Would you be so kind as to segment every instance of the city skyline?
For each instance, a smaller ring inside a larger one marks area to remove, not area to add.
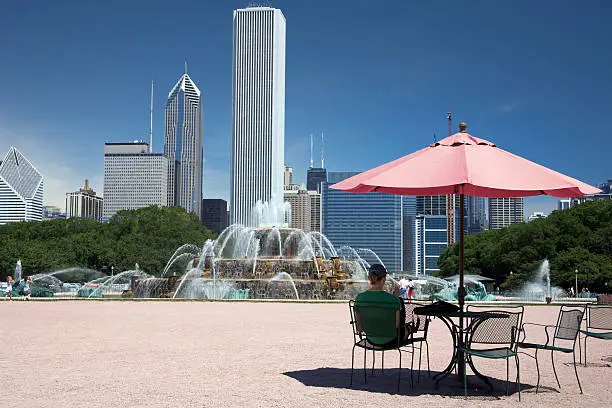
[[[292,21],[287,40],[287,89],[286,164],[293,166],[295,180],[303,183],[308,165],[308,135],[324,130],[327,137],[328,171],[363,170],[422,147],[446,133],[445,111],[452,110],[456,119],[467,121],[476,136],[484,137],[513,152],[595,185],[612,174],[605,150],[592,148],[610,136],[606,122],[606,103],[612,84],[606,73],[612,54],[607,44],[611,29],[601,17],[610,13],[610,4],[597,1],[586,7],[571,3],[556,7],[553,17],[547,5],[517,1],[478,6],[440,2],[434,5],[395,4],[393,14],[386,7],[374,10],[364,2],[294,4],[280,1],[274,4]],[[57,8],[42,2],[26,9],[7,6],[1,17],[0,34],[12,40],[4,44],[8,63],[0,67],[0,76],[10,79],[0,100],[0,152],[14,144],[39,167],[45,178],[45,204],[63,205],[65,193],[76,189],[85,177],[101,190],[102,170],[101,146],[104,141],[148,140],[150,79],[155,79],[156,92],[172,88],[177,70],[186,58],[205,96],[206,130],[205,198],[229,198],[229,155],[230,147],[232,10],[246,5],[238,1],[221,5],[187,4],[189,15],[154,2],[147,9],[129,8],[119,15],[110,6],[94,10],[104,26],[87,24],[94,6],[68,2]],[[154,103],[154,147],[163,146],[163,97]],[[556,208],[556,199],[541,197],[526,200],[525,213]],[[516,32],[516,23],[501,17],[529,8],[529,13],[518,13],[522,31]],[[472,21],[456,34],[457,15],[471,15]],[[80,103],[83,82],[93,96],[86,104]],[[143,30],[137,21],[152,21],[153,30]],[[170,36],[159,20],[176,30]],[[348,19],[344,12],[349,3],[353,14]],[[567,25],[577,28],[571,33],[564,29]]]

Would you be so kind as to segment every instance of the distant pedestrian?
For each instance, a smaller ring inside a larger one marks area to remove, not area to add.
[[[575,297],[575,295],[574,288],[572,287],[570,287],[569,292],[570,297]]]
[[[23,293],[26,299],[26,300],[30,300],[31,293],[31,289],[30,284],[32,283],[32,279],[29,277],[25,277],[24,282],[23,289]]]
[[[405,300],[407,299],[408,293],[408,281],[406,278],[406,276],[402,276],[401,280],[399,281],[400,291],[400,297]]]
[[[410,280],[409,278],[408,285],[408,297],[409,303],[411,303],[413,298],[413,295],[414,283],[411,278]]]
[[[7,288],[5,293],[5,297],[7,297],[8,296],[12,301],[12,294],[14,281],[12,277],[13,276],[8,276],[7,279]]]

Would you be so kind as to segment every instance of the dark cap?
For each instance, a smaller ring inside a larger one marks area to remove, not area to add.
[[[372,264],[369,269],[369,274],[372,274],[380,277],[384,277],[387,275],[387,271],[385,267],[383,265],[379,264]]]

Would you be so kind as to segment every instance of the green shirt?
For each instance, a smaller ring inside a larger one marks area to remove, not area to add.
[[[401,299],[398,297],[382,290],[369,290],[359,294],[356,298],[355,303],[355,307],[358,311],[360,305],[366,305],[371,304],[382,305],[386,308],[387,304],[390,309],[397,310],[399,314],[401,306]],[[381,319],[373,319],[375,324],[371,325],[368,319],[368,324],[365,329],[367,334],[369,327],[378,332],[381,330],[381,325],[391,324],[396,327],[397,318],[393,317],[393,322],[386,322]],[[389,337],[380,337],[368,336],[368,339],[371,343],[379,345],[385,344],[395,339],[397,336]]]

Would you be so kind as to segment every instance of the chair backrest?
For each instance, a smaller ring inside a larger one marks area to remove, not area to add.
[[[601,305],[588,305],[587,322],[587,327],[590,328],[605,330],[612,330],[612,305],[603,306]]]
[[[559,314],[554,336],[555,339],[568,340],[575,341],[579,332],[580,328],[585,312],[585,306],[578,306],[562,305]]]
[[[406,323],[410,322],[414,323],[417,331],[423,331],[427,332],[429,320],[429,318],[424,316],[419,316],[414,313],[414,308],[425,306],[423,305],[431,304],[431,302],[422,302],[418,303],[413,302],[409,303],[404,303],[405,310],[406,314]]]
[[[469,340],[470,345],[474,343],[483,344],[490,344],[509,345],[510,348],[514,348],[518,339],[519,330],[522,324],[522,320],[524,312],[524,306],[477,306],[469,305],[466,310],[471,311],[486,312],[506,315],[508,317],[495,317],[483,319],[476,319],[472,322],[470,330],[471,334]]]
[[[360,302],[356,303],[350,300],[349,304],[351,312],[353,325],[355,334],[360,337],[375,338],[388,338],[392,339],[398,337],[397,316],[399,309],[399,304],[395,305],[390,303]]]

